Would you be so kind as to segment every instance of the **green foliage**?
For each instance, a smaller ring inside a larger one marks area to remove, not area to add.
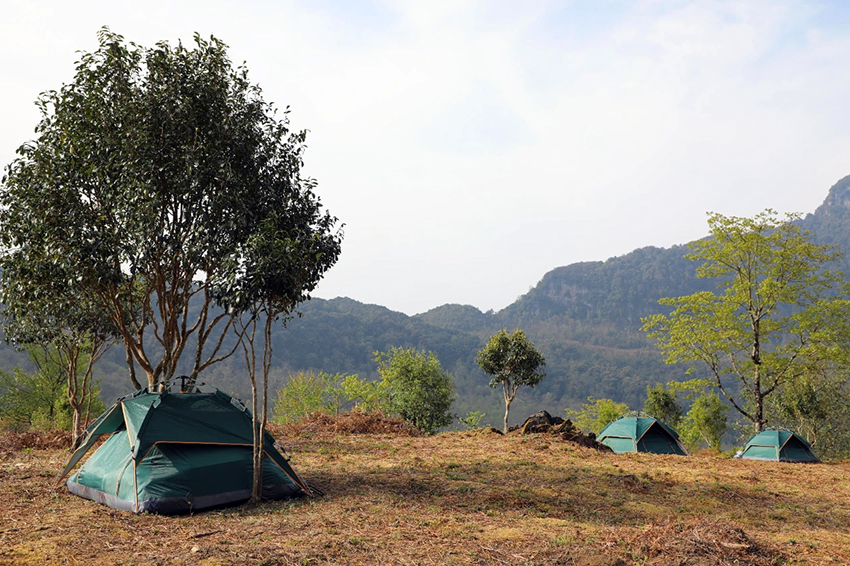
[[[491,376],[489,384],[491,388],[502,387],[505,404],[504,431],[507,432],[510,406],[513,401],[520,386],[534,387],[546,376],[542,368],[546,363],[544,357],[527,338],[523,330],[517,329],[510,335],[504,328],[491,337],[483,349],[478,352],[476,362],[485,373]]]
[[[192,362],[186,373],[192,377],[229,355],[218,338],[230,331],[230,315],[261,297],[282,297],[286,308],[307,297],[324,270],[337,259],[341,235],[330,233],[337,220],[321,210],[313,181],[300,176],[306,133],[290,131],[285,113],[281,120],[242,67],[233,68],[223,41],[196,36],[194,48],[161,42],[147,49],[105,29],[100,31],[98,50],[80,55],[73,80],[58,90],[46,90],[37,101],[42,113],[35,140],[20,147],[17,159],[9,165],[0,190],[0,243],[18,281],[26,281],[26,273],[39,274],[45,289],[51,284],[76,286],[74,295],[94,299],[128,346],[127,353],[147,376],[149,386],[173,377],[184,353]],[[236,309],[223,313],[212,310],[215,305]],[[195,296],[198,300],[189,315],[189,301]],[[271,246],[280,253],[266,254]]]
[[[283,424],[296,421],[306,415],[326,408],[323,396],[325,384],[322,374],[302,371],[290,375],[285,386],[277,390],[277,400],[274,407],[274,421]]]
[[[694,400],[678,431],[682,442],[690,449],[704,442],[709,448],[719,451],[721,447],[721,440],[727,429],[727,415],[729,411],[729,407],[723,403],[716,393],[711,392],[701,395]]]
[[[44,371],[39,371],[31,374],[15,367],[11,372],[0,371],[0,428],[11,428],[15,430],[26,430],[32,428],[43,430],[57,429],[71,430],[74,421],[73,416],[74,411],[68,401],[67,385],[63,374],[56,372],[52,375]],[[99,390],[97,384],[92,384],[81,397],[82,406],[89,408],[89,415],[96,416],[105,411],[105,406],[98,396]]]
[[[358,375],[347,375],[341,382],[338,389],[341,393],[341,398],[348,403],[353,403],[353,408],[368,413],[375,412],[386,406],[388,402],[388,395],[385,382],[381,381],[368,381],[360,379]]]
[[[839,258],[841,254],[832,247],[813,243],[809,234],[793,222],[799,217],[791,214],[779,220],[775,212],[768,210],[751,219],[709,215],[711,237],[690,244],[692,252],[686,257],[699,262],[697,276],[721,281],[716,292],[704,291],[681,297],[661,299],[660,304],[674,308],[669,315],[659,314],[644,318],[644,330],[656,341],[670,363],[702,363],[710,372],[713,383],[739,413],[751,422],[756,431],[761,430],[769,419],[765,412],[765,399],[779,389],[804,375],[808,367],[829,363],[846,364],[850,343],[850,303],[842,274],[824,269],[825,265]],[[735,389],[739,384],[744,385],[740,393]]]
[[[606,426],[628,413],[630,409],[628,405],[624,403],[618,403],[610,399],[596,399],[588,396],[587,403],[582,404],[582,409],[578,411],[567,409],[566,411],[567,417],[579,428],[586,431],[591,431],[597,434]]]
[[[0,370],[0,422],[3,426],[20,430],[24,430],[32,426],[37,419],[41,421],[45,413],[51,420],[54,416],[55,407],[61,400],[65,392],[62,387],[62,382],[57,383],[53,381],[44,379],[39,374],[29,374],[16,367],[11,373]]]
[[[282,424],[296,421],[309,414],[319,411],[331,414],[337,414],[346,409],[346,402],[358,400],[357,396],[364,390],[369,391],[368,387],[356,387],[351,384],[362,385],[356,375],[330,374],[322,372],[300,371],[294,374],[290,374],[285,385],[278,389],[276,401],[273,410],[274,414],[273,421]]]
[[[459,418],[459,421],[467,427],[468,429],[473,430],[479,428],[482,419],[486,416],[485,413],[480,412],[476,411],[472,411],[465,417]]]
[[[676,399],[675,391],[669,389],[665,389],[662,384],[657,384],[653,387],[647,385],[647,398],[643,408],[643,412],[656,418],[676,429],[682,416],[682,409]]]
[[[808,374],[796,381],[788,384],[770,402],[772,419],[771,424],[793,430],[807,439],[822,459],[842,459],[850,456],[850,384],[845,376],[832,370],[824,370],[817,373]]]
[[[430,433],[436,432],[439,428],[449,426],[455,417],[450,411],[454,396],[454,383],[452,375],[442,369],[439,361],[433,352],[419,351],[414,348],[399,348],[393,347],[390,352],[375,352],[375,360],[388,398],[387,405],[390,412],[394,413],[411,422],[421,430]]]

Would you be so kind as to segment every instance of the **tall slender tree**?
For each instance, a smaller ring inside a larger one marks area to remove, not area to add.
[[[272,331],[276,323],[281,322],[285,325],[299,303],[309,299],[311,293],[323,275],[338,260],[342,234],[330,231],[337,220],[322,211],[319,202],[312,194],[312,183],[305,183],[304,190],[296,195],[300,201],[295,207],[291,203],[280,203],[280,208],[271,205],[267,216],[261,223],[259,231],[250,238],[239,255],[231,260],[228,269],[223,269],[213,284],[213,294],[234,316],[236,332],[243,350],[252,390],[252,409],[254,429],[254,474],[252,498],[255,502],[262,498],[262,476],[268,407],[268,383],[273,354]],[[257,327],[262,328],[260,383],[263,391],[258,390],[257,359]],[[287,204],[295,212],[286,216],[278,214],[276,210],[285,210]],[[271,203],[282,195],[273,193],[267,196]],[[290,200],[294,195],[285,195]]]

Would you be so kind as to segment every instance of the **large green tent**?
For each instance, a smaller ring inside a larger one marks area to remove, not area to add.
[[[678,435],[674,430],[653,417],[645,416],[625,416],[609,424],[599,433],[597,440],[611,448],[615,453],[636,452],[646,452],[660,454],[668,454],[687,455],[687,451],[679,440]]]
[[[188,393],[154,392],[144,389],[118,401],[90,426],[57,479],[57,486],[101,436],[110,435],[77,472],[68,478],[67,486],[72,493],[119,509],[166,514],[182,513],[244,501],[251,497],[253,469],[252,456],[253,434],[251,413],[236,399],[218,390],[211,393]],[[277,449],[273,437],[267,432],[264,440],[263,497],[272,499],[313,494]]]
[[[746,459],[768,460],[786,462],[819,462],[808,442],[792,431],[785,429],[765,429],[751,438],[746,444],[744,448],[736,457]]]

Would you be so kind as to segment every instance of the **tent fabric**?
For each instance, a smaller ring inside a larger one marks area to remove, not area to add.
[[[600,433],[596,440],[608,446],[616,453],[635,452],[644,452],[660,454],[668,454],[687,455],[687,451],[678,439],[678,434],[671,428],[653,417],[641,416],[637,417],[623,417],[607,425]]]
[[[766,429],[755,435],[747,442],[744,448],[736,457],[744,459],[768,460],[772,461],[813,463],[820,461],[813,452],[811,445],[804,439],[792,431],[783,429]]]
[[[72,493],[117,508],[136,512],[181,513],[239,502],[251,498],[253,476],[253,430],[251,413],[234,398],[217,390],[213,393],[174,393],[142,391],[119,400],[89,427],[80,446],[71,456],[56,483],[60,482],[101,436],[109,435],[105,442],[65,484]],[[264,440],[263,495],[267,500],[313,494],[276,447],[272,436],[267,431]]]

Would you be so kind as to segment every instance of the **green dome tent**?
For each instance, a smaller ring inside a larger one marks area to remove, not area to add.
[[[111,435],[80,469],[67,480],[67,487],[72,493],[119,509],[166,514],[182,513],[245,501],[251,497],[253,472],[252,455],[253,437],[251,413],[236,399],[218,390],[212,393],[187,393],[155,392],[144,389],[120,400],[91,424],[55,482],[54,489],[82,458],[102,435]],[[277,449],[271,435],[266,431],[263,470],[263,498],[274,499],[313,494]]]
[[[687,451],[679,440],[678,435],[674,430],[653,417],[645,416],[626,416],[608,424],[600,433],[596,440],[608,446],[616,453],[635,452],[646,452],[660,454],[668,454],[687,455]]]
[[[803,462],[812,463],[820,461],[813,452],[811,446],[807,441],[792,431],[785,429],[765,429],[751,438],[740,453],[735,456],[738,458],[790,462]]]

